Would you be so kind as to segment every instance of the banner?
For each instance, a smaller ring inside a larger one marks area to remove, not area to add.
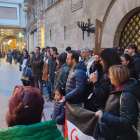
[[[66,103],[66,108],[65,131],[65,136],[66,140],[97,140],[98,138],[98,119],[95,115],[95,113],[84,109],[68,103]]]

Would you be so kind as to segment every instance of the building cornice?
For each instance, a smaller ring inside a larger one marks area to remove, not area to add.
[[[45,13],[50,10],[50,9],[54,7],[62,1],[64,0],[59,0],[57,1],[49,6],[49,7],[46,8],[44,13]]]
[[[29,25],[29,30],[37,23],[37,19],[34,19]]]

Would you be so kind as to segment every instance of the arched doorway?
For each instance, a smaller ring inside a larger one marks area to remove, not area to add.
[[[133,43],[135,43],[138,47],[140,50],[140,11],[136,12],[133,16],[131,16],[125,25],[121,34],[120,41],[119,45],[124,48],[128,46],[128,44]]]
[[[103,50],[105,48],[119,47],[120,43],[120,38],[125,25],[132,15],[133,16],[136,12],[140,11],[140,1],[136,0],[131,1],[121,0],[113,0],[112,4],[109,6],[107,11],[104,17],[105,20],[103,20],[103,31],[102,42],[102,46]]]

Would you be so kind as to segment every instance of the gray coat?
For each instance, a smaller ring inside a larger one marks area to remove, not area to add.
[[[12,59],[12,52],[10,50],[7,54],[7,59]]]

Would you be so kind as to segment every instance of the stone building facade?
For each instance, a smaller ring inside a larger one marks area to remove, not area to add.
[[[33,50],[35,46],[39,45],[39,46],[43,47],[50,46],[56,46],[60,52],[64,51],[67,46],[71,46],[73,50],[79,47],[81,48],[86,46],[92,49],[96,48],[95,47],[95,33],[90,33],[85,32],[85,37],[83,41],[83,37],[82,30],[77,26],[76,22],[81,21],[87,23],[92,23],[96,27],[95,22],[96,18],[103,22],[102,47],[103,49],[106,48],[119,47],[122,43],[122,47],[124,47],[131,42],[135,43],[140,46],[140,38],[139,34],[140,22],[140,15],[138,15],[140,10],[140,0],[82,0],[34,0],[34,5],[30,0],[26,0],[27,3],[30,3],[30,10],[26,12],[30,15],[28,20],[32,22],[28,22],[29,44],[29,50]],[[123,31],[125,31],[125,26],[128,25],[127,22],[134,18],[133,15],[138,12],[136,19],[133,22],[134,26],[130,25],[131,29],[125,33],[122,34]],[[34,19],[30,20],[33,14]],[[134,30],[138,31],[133,35]],[[122,39],[124,36],[124,40]],[[132,39],[131,37],[132,34]],[[128,39],[125,38],[130,38]]]

